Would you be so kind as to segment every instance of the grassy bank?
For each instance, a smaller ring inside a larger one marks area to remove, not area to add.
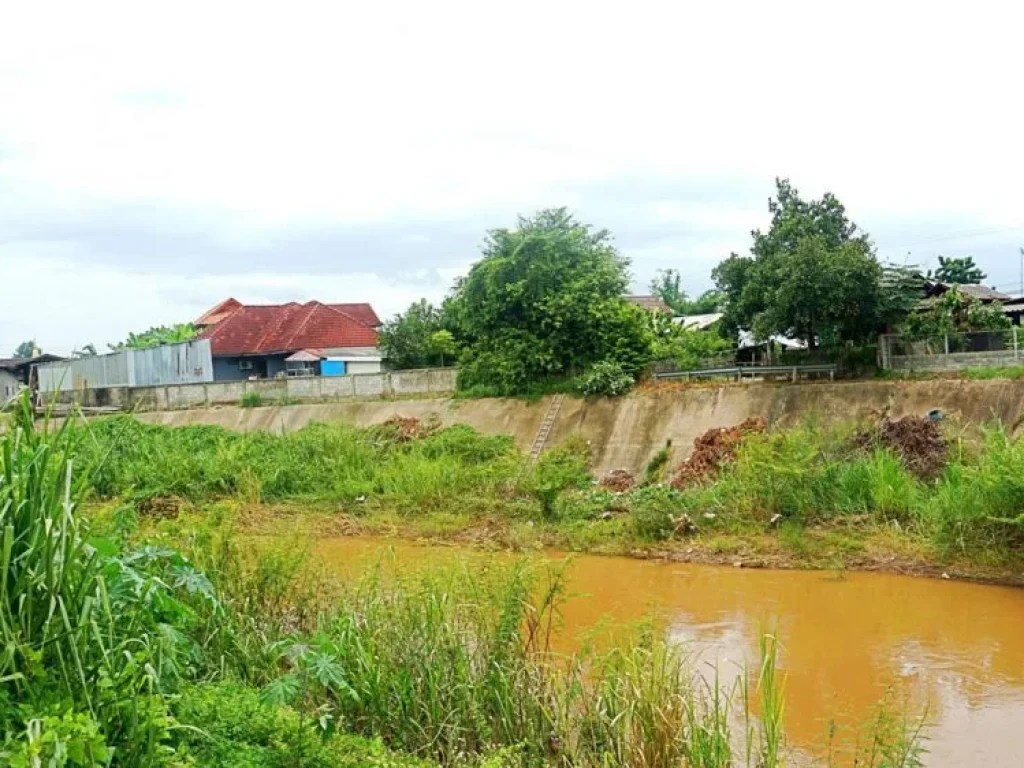
[[[808,422],[790,429],[749,434],[730,448],[735,457],[719,466],[688,468],[666,448],[640,477],[601,483],[589,473],[587,446],[573,440],[531,465],[506,437],[485,437],[462,425],[443,429],[408,421],[367,429],[317,424],[286,435],[232,433],[215,427],[164,428],[120,417],[94,422],[84,448],[94,494],[143,517],[171,516],[227,500],[244,509],[250,525],[261,526],[281,517],[300,516],[320,531],[378,533],[451,539],[516,549],[544,546],[600,552],[654,554],[711,562],[742,562],[747,565],[870,568],[941,573],[1014,581],[1024,558],[1024,445],[996,426],[966,439],[949,424],[926,445],[892,443],[863,423],[828,428]]]
[[[694,675],[679,652],[650,631],[607,653],[558,657],[548,649],[563,583],[557,573],[538,574],[526,566],[389,577],[373,572],[352,583],[334,584],[304,565],[300,550],[288,546],[257,552],[241,548],[229,529],[212,520],[153,542],[134,529],[125,506],[100,530],[78,514],[81,500],[102,487],[131,452],[103,443],[102,432],[78,432],[69,424],[54,432],[33,428],[27,400],[18,422],[0,437],[0,764],[16,766],[491,766],[780,766],[789,757],[784,735],[784,680],[775,668],[775,641],[764,636],[759,662],[736,688],[727,690]],[[856,765],[914,766],[919,764],[918,732],[900,716],[874,719]]]

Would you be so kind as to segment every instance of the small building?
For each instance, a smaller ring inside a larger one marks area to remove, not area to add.
[[[6,358],[0,359],[0,399],[5,400],[17,393],[22,386],[36,389],[36,370],[39,365],[63,360],[60,356],[49,354],[40,354],[33,357],[23,358]]]
[[[671,307],[659,296],[649,295],[628,295],[624,297],[628,302],[637,306],[649,312],[656,313],[662,313],[670,315],[675,314]]]
[[[382,369],[383,358],[377,345],[377,328],[382,324],[370,304],[326,304],[316,301],[278,305],[245,305],[234,299],[227,299],[211,309],[195,322],[202,329],[199,337],[210,341],[213,360],[213,373],[215,381],[310,376],[338,376],[359,373],[376,373]]]
[[[0,368],[0,407],[15,396],[23,385],[17,376],[6,369]]]
[[[951,290],[957,290],[965,296],[979,301],[983,304],[1002,303],[1010,301],[1011,297],[992,288],[986,286],[974,284],[965,284],[938,282],[928,282],[925,286],[925,298],[920,302],[923,308],[929,306],[939,297]]]
[[[1013,325],[1018,326],[1022,326],[1022,318],[1024,318],[1024,297],[1020,298],[1014,298],[1009,300],[1002,305],[1003,314],[1008,317]]]

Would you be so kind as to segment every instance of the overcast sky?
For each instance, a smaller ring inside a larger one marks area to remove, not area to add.
[[[59,353],[89,342],[102,346],[151,325],[190,320],[227,295],[249,302],[368,301],[388,316],[422,295],[437,300],[476,257],[486,228],[513,225],[517,214],[567,204],[586,222],[609,228],[631,262],[638,291],[659,268],[677,267],[694,294],[710,287],[710,270],[731,251],[747,252],[750,228],[766,226],[774,176],[788,176],[806,197],[833,190],[888,260],[933,265],[937,254],[974,255],[993,284],[1016,293],[1024,231],[1023,19],[1012,3],[731,3],[389,2],[273,3],[267,12],[254,3],[18,3],[0,1],[0,356],[28,337]]]

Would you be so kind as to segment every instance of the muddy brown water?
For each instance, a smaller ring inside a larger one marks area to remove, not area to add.
[[[717,663],[723,677],[756,660],[758,636],[762,629],[777,626],[783,649],[781,665],[787,675],[785,722],[788,742],[805,754],[819,754],[827,742],[830,720],[837,722],[839,738],[853,738],[853,726],[871,718],[880,699],[887,695],[911,709],[927,710],[926,766],[1024,766],[1024,590],[886,574],[759,570],[667,563],[616,557],[574,555],[568,570],[568,599],[562,610],[564,625],[558,642],[565,651],[617,626],[632,625],[651,615],[659,616],[670,638],[686,645],[698,663]],[[347,576],[356,575],[388,552],[398,567],[443,564],[467,558],[471,567],[511,556],[363,538],[321,540],[316,551],[333,570]],[[544,557],[562,559],[562,553],[545,553]]]

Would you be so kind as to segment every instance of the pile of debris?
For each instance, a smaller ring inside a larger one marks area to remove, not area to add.
[[[764,432],[767,424],[762,417],[748,419],[732,428],[718,428],[709,430],[694,441],[694,447],[690,457],[680,464],[670,482],[671,487],[681,489],[715,477],[723,466],[735,460],[738,448],[748,436]]]
[[[888,449],[898,456],[908,471],[922,479],[932,479],[938,476],[948,461],[948,444],[943,435],[938,422],[927,418],[908,416],[894,420],[882,417],[869,429],[859,432],[853,440],[855,446],[866,451],[879,447]]]
[[[636,479],[631,473],[624,469],[616,469],[606,474],[600,481],[599,486],[603,489],[609,490],[618,493],[624,493],[634,487],[636,483]]]
[[[432,425],[424,425],[419,419],[411,417],[404,417],[396,415],[383,422],[383,427],[388,428],[393,435],[393,439],[399,442],[408,442],[426,436],[436,428]]]

